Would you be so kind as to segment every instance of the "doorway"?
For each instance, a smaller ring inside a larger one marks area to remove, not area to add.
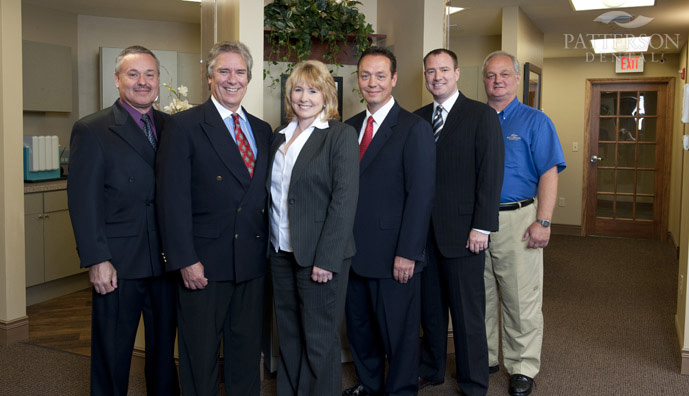
[[[670,159],[674,86],[674,78],[649,78],[645,79],[587,79],[587,118],[585,136],[586,152],[584,169],[582,234],[659,239],[664,241],[667,235]]]

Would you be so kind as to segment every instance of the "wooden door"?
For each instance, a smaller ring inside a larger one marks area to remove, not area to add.
[[[666,239],[669,189],[670,149],[672,130],[673,79],[668,78],[637,80],[589,80],[587,88],[587,134],[584,173],[584,191],[583,234]]]

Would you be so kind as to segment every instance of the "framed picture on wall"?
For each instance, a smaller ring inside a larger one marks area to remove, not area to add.
[[[523,85],[523,103],[535,108],[541,109],[542,72],[541,68],[528,62],[524,64]]]
[[[343,107],[343,76],[333,76],[335,83],[337,91],[338,109],[340,121],[342,121]],[[286,118],[285,100],[284,100],[286,80],[288,79],[289,75],[281,75],[281,94],[280,101],[281,115],[280,119],[281,125],[285,125],[289,122]]]

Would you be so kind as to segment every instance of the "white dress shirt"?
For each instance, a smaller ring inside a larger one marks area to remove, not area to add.
[[[285,146],[295,133],[298,123],[297,121],[292,121],[282,130],[277,133],[285,134],[285,140],[277,150],[273,162],[271,176],[271,197],[270,220],[271,242],[276,251],[281,250],[289,252],[293,252],[291,237],[289,229],[288,208],[288,197],[293,167],[303,147],[313,132],[314,128],[325,129],[329,127],[328,121],[324,121],[325,113],[321,113],[319,117],[292,142],[285,152]]]
[[[392,96],[389,101],[379,109],[376,113],[372,115],[368,109],[366,109],[366,116],[360,131],[358,140],[360,145],[367,125],[368,117],[372,116],[374,120],[373,127],[372,140],[380,126],[394,105],[395,101]]]

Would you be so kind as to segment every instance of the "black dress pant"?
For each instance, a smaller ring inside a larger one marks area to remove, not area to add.
[[[167,276],[138,279],[118,279],[118,288],[104,296],[93,291],[92,316],[91,364],[91,394],[101,396],[126,395],[127,391],[132,354],[137,330],[142,312],[145,326],[145,376],[148,395],[179,395],[179,387],[176,367],[174,361],[174,348],[176,317],[174,305],[175,297],[174,281],[171,276]]]
[[[354,361],[359,383],[372,395],[416,395],[418,391],[418,365],[419,353],[418,342],[420,318],[420,273],[415,274],[406,284],[402,284],[391,278],[378,279],[361,277],[352,273],[348,284],[346,308],[347,335]],[[385,380],[385,368],[386,356],[389,367]]]
[[[333,279],[325,283],[319,283],[311,280],[312,267],[302,267],[298,265],[292,253],[282,251],[276,252],[271,249],[270,265],[274,291],[275,314],[279,339],[280,355],[277,377],[277,396],[339,396],[341,392],[341,350],[340,331],[344,315],[345,295],[351,259],[344,260],[342,273],[333,273]]]
[[[209,281],[206,287],[200,290],[191,290],[186,288],[180,278],[178,285],[178,312],[180,379],[184,396],[208,396],[219,395],[219,358],[222,340],[224,361],[224,381],[227,396],[258,396],[260,392],[260,362],[263,319],[265,276],[239,283],[232,281]]]
[[[457,374],[457,382],[462,391],[469,396],[484,396],[487,392],[489,380],[487,343],[485,325],[485,286],[483,278],[485,263],[485,252],[464,257],[454,258],[444,257],[439,253],[432,228],[428,249],[428,264],[422,273],[421,300],[421,321],[423,332],[419,376],[430,381],[444,380],[445,375],[448,328],[448,307],[452,318]]]

